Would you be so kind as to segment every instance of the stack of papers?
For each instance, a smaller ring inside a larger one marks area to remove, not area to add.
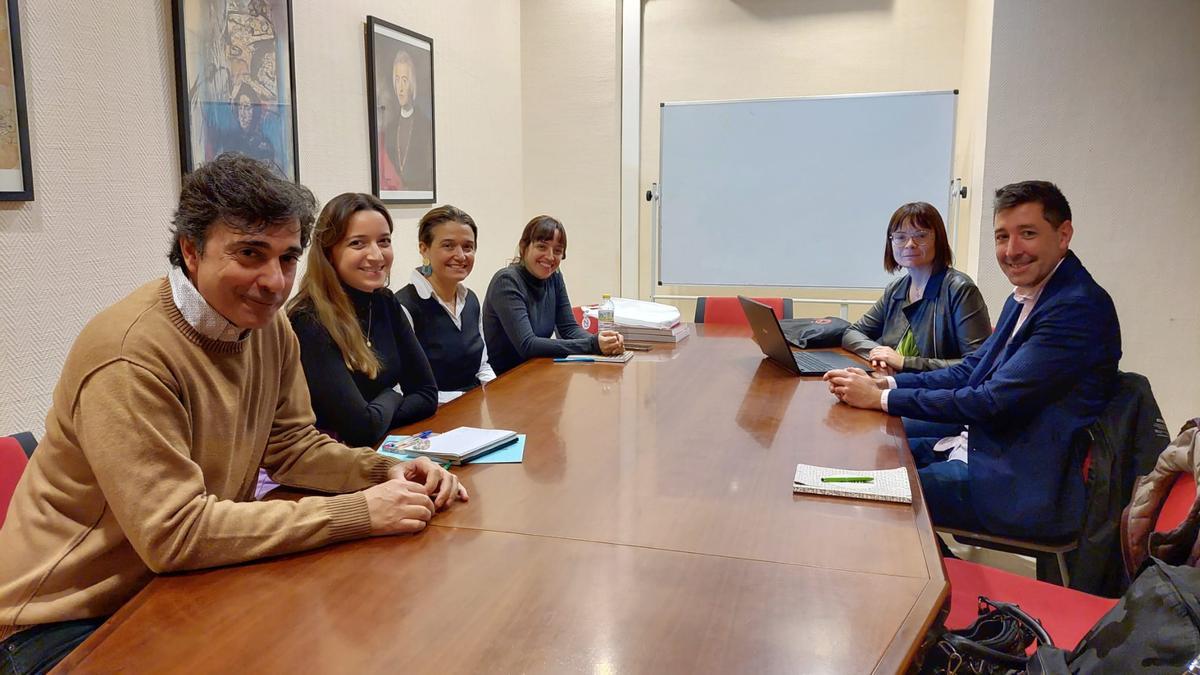
[[[677,343],[688,337],[690,333],[689,323],[677,323],[669,328],[652,328],[617,325],[617,330],[628,342],[654,342]]]
[[[794,493],[800,493],[848,497],[868,500],[911,503],[912,497],[907,471],[904,467],[884,470],[864,471],[822,467],[803,464],[798,464],[795,475],[793,489]],[[868,482],[825,482],[821,478],[834,478],[859,477],[872,479]]]

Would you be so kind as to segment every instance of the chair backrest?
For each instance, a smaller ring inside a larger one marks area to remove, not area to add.
[[[28,455],[21,439],[15,436],[1,436],[0,441],[0,526],[4,522],[10,502],[20,478],[28,462]],[[32,435],[22,434],[22,435],[32,439]]]
[[[1200,525],[1200,515],[1197,511],[1195,473],[1200,451],[1200,428],[1189,423],[1160,455],[1156,467],[1139,481],[1132,499],[1122,514],[1119,534],[1125,578],[1131,580],[1139,573],[1148,557],[1154,556],[1170,564],[1200,565],[1193,554],[1197,545],[1197,529]]]
[[[749,325],[737,297],[713,296],[701,296],[697,300],[694,323],[707,323],[729,325]],[[756,301],[771,307],[778,319],[792,319],[792,304],[789,298],[751,298]]]
[[[36,437],[30,432],[20,432],[11,435],[21,446],[26,456],[31,457],[38,443]]]
[[[1163,502],[1162,506],[1156,518],[1154,530],[1158,532],[1168,532],[1179,526],[1187,517],[1196,499],[1197,488],[1194,477],[1181,471],[1176,476],[1171,488]]]

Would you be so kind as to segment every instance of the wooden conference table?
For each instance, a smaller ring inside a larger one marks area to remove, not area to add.
[[[514,429],[529,434],[523,463],[467,466],[458,470],[472,501],[453,506],[417,536],[363,540],[248,565],[160,577],[142,591],[62,664],[69,671],[567,673],[801,672],[860,673],[902,671],[945,602],[947,582],[898,419],[837,404],[819,378],[795,378],[764,360],[743,327],[698,326],[695,334],[677,346],[640,354],[627,364],[557,364],[542,358],[531,362],[441,408],[435,417],[401,431],[446,430],[463,425]],[[797,462],[861,469],[908,467],[916,498],[914,506],[792,494],[791,483]]]

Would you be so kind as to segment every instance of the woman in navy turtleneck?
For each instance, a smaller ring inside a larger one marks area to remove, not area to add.
[[[622,336],[616,331],[600,331],[595,337],[582,329],[575,320],[559,265],[566,257],[566,233],[563,224],[551,216],[542,215],[534,218],[525,226],[518,244],[518,257],[511,264],[495,273],[487,289],[483,312],[482,325],[490,362],[495,372],[500,374],[534,357],[559,357],[576,354],[620,354],[625,350]]]
[[[330,201],[320,213],[305,276],[298,294],[289,305],[288,313],[300,343],[302,364],[308,384],[317,427],[352,445],[374,445],[391,429],[431,416],[437,409],[437,387],[431,367],[400,305],[387,286],[393,255],[391,244],[393,223],[383,203],[371,195],[346,192]]]

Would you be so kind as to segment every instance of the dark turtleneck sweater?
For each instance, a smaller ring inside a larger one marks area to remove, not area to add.
[[[500,270],[493,276],[486,293],[483,311],[483,329],[488,351],[489,361],[496,373],[500,374],[533,357],[561,357],[574,354],[600,354],[598,338],[582,329],[575,320],[561,271],[557,271],[546,280],[539,279],[527,271],[521,263],[514,263]],[[559,339],[550,339],[556,332]]]
[[[368,330],[373,349],[380,361],[381,370],[373,381],[361,372],[350,372],[340,351],[310,306],[302,306],[293,311],[290,318],[300,343],[302,363],[311,397],[317,428],[330,433],[349,445],[375,445],[391,429],[431,416],[437,409],[437,386],[430,366],[412,328],[392,292],[386,288],[367,293],[343,285],[365,334]],[[398,383],[404,394],[392,389]]]

